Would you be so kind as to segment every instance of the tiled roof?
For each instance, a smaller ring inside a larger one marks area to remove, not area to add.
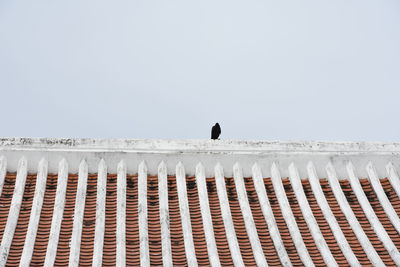
[[[140,266],[304,266],[343,266],[372,265],[381,266],[400,265],[400,182],[397,172],[400,155],[400,144],[344,143],[294,143],[214,141],[184,141],[74,140],[2,139],[0,143],[0,266]]]

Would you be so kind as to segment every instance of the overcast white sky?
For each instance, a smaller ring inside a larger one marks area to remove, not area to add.
[[[0,6],[0,137],[85,137],[110,138],[209,138],[211,126],[218,121],[222,128],[222,139],[400,141],[400,2],[396,0],[325,0],[279,1],[273,0],[137,1],[20,1],[2,0]]]

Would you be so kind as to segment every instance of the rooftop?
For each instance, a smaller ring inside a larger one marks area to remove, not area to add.
[[[215,266],[226,265],[286,265],[332,266],[341,265],[400,265],[400,181],[397,173],[400,156],[400,143],[328,142],[287,142],[214,140],[122,140],[1,138],[0,143],[0,266],[55,265],[84,266],[165,265]]]

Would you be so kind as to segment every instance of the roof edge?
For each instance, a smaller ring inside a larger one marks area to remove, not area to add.
[[[45,151],[61,151],[112,152],[116,151],[121,152],[142,152],[146,153],[179,152],[228,153],[257,153],[286,152],[339,153],[400,153],[400,143],[392,142],[334,142],[312,141],[273,141],[251,140],[216,140],[194,139],[178,139],[174,140],[162,139],[103,139],[81,138],[0,138],[0,151],[38,150]]]

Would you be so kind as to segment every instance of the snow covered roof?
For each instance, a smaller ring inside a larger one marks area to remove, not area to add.
[[[55,265],[83,266],[118,265],[211,266],[230,265],[286,265],[328,266],[347,265],[400,265],[400,182],[397,172],[400,156],[400,143],[283,142],[211,140],[115,140],[2,138],[0,142],[0,266]]]

